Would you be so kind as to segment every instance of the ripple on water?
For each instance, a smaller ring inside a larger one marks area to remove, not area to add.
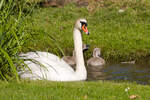
[[[99,66],[95,67],[91,66],[87,66],[88,74],[88,80],[105,80],[122,81],[126,81],[135,82],[139,84],[150,84],[150,64],[143,63],[141,64],[110,64],[103,66]]]

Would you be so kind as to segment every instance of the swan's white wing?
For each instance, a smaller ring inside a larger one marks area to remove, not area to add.
[[[41,52],[37,51],[39,52],[29,52],[25,54],[22,54],[20,55],[22,59],[30,59],[34,61],[26,61],[24,62],[28,65],[32,72],[32,74],[28,72],[24,72],[21,74],[20,74],[22,78],[26,78],[27,76],[27,78],[36,79],[42,79],[44,78],[50,80],[57,80],[61,79],[62,76],[64,81],[65,76],[67,79],[68,77],[68,75],[73,75],[74,77],[73,73],[74,75],[74,70],[64,61],[55,55],[52,54],[47,52]]]

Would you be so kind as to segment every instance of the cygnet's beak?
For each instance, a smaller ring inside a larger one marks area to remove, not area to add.
[[[90,45],[86,44],[84,44],[83,47],[83,51],[85,51],[89,49],[90,47]]]
[[[87,50],[91,47],[90,46],[89,44],[86,44],[86,48]]]
[[[83,31],[88,35],[89,35],[89,30],[88,32],[87,26],[83,25],[82,28]]]

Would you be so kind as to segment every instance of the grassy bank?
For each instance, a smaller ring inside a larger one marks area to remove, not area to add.
[[[24,51],[35,50],[40,50],[52,52],[62,57],[62,51],[55,48],[60,46],[66,55],[71,55],[73,48],[73,39],[72,34],[74,23],[77,19],[82,17],[87,18],[89,24],[88,28],[91,33],[90,36],[83,35],[83,40],[85,44],[90,44],[90,50],[84,55],[87,55],[86,58],[90,57],[94,47],[100,47],[102,50],[102,56],[107,60],[117,60],[121,61],[128,60],[133,60],[150,55],[150,45],[149,47],[150,39],[150,27],[149,29],[150,23],[150,2],[145,0],[133,1],[128,1],[112,2],[108,1],[97,3],[91,2],[88,7],[77,7],[73,4],[70,4],[64,7],[56,8],[35,8],[34,12],[32,16],[33,20],[32,21],[33,23],[28,27],[40,30],[36,32],[37,36],[34,39],[34,41],[28,43]],[[46,35],[50,35],[54,37],[56,41],[57,41],[55,45],[52,44],[50,38]],[[119,13],[120,8],[124,10],[124,12]]]
[[[3,100],[17,100],[21,99],[26,100],[131,100],[128,98],[132,95],[136,95],[137,96],[136,100],[146,100],[150,99],[150,94],[149,96],[150,91],[150,87],[148,86],[144,86],[135,84],[123,83],[122,84],[118,83],[102,82],[103,81],[95,82],[70,82],[66,83],[56,82],[38,81],[32,82],[34,81],[30,82],[23,82],[19,83],[13,82],[8,83],[8,84],[4,82],[0,82],[0,99]],[[125,89],[129,87],[130,88],[126,93]]]

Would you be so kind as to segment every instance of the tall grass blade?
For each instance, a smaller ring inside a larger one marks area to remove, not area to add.
[[[28,11],[27,13],[24,12],[26,5],[26,4],[25,0],[6,0],[8,1],[3,0],[1,1],[0,2],[0,78],[6,80],[10,79],[9,78],[14,76],[19,83],[18,68],[21,67],[22,67],[20,63],[24,63],[19,59],[18,54],[19,56],[19,52],[21,52],[22,46],[26,40],[29,36],[29,32],[27,32],[26,24],[27,19],[26,15],[28,15]],[[19,65],[20,64],[20,67]]]
[[[0,50],[4,55],[8,62],[12,70],[15,75],[18,82],[19,82],[19,79],[17,71],[15,65],[14,66],[13,62],[11,58],[6,51],[4,51],[1,47]]]
[[[50,40],[52,40],[52,41],[61,52],[64,56],[65,55],[62,49],[59,45],[59,42],[58,44],[56,39],[55,41],[55,38],[48,34]]]
[[[4,0],[2,0],[0,3],[0,10],[1,10]]]

